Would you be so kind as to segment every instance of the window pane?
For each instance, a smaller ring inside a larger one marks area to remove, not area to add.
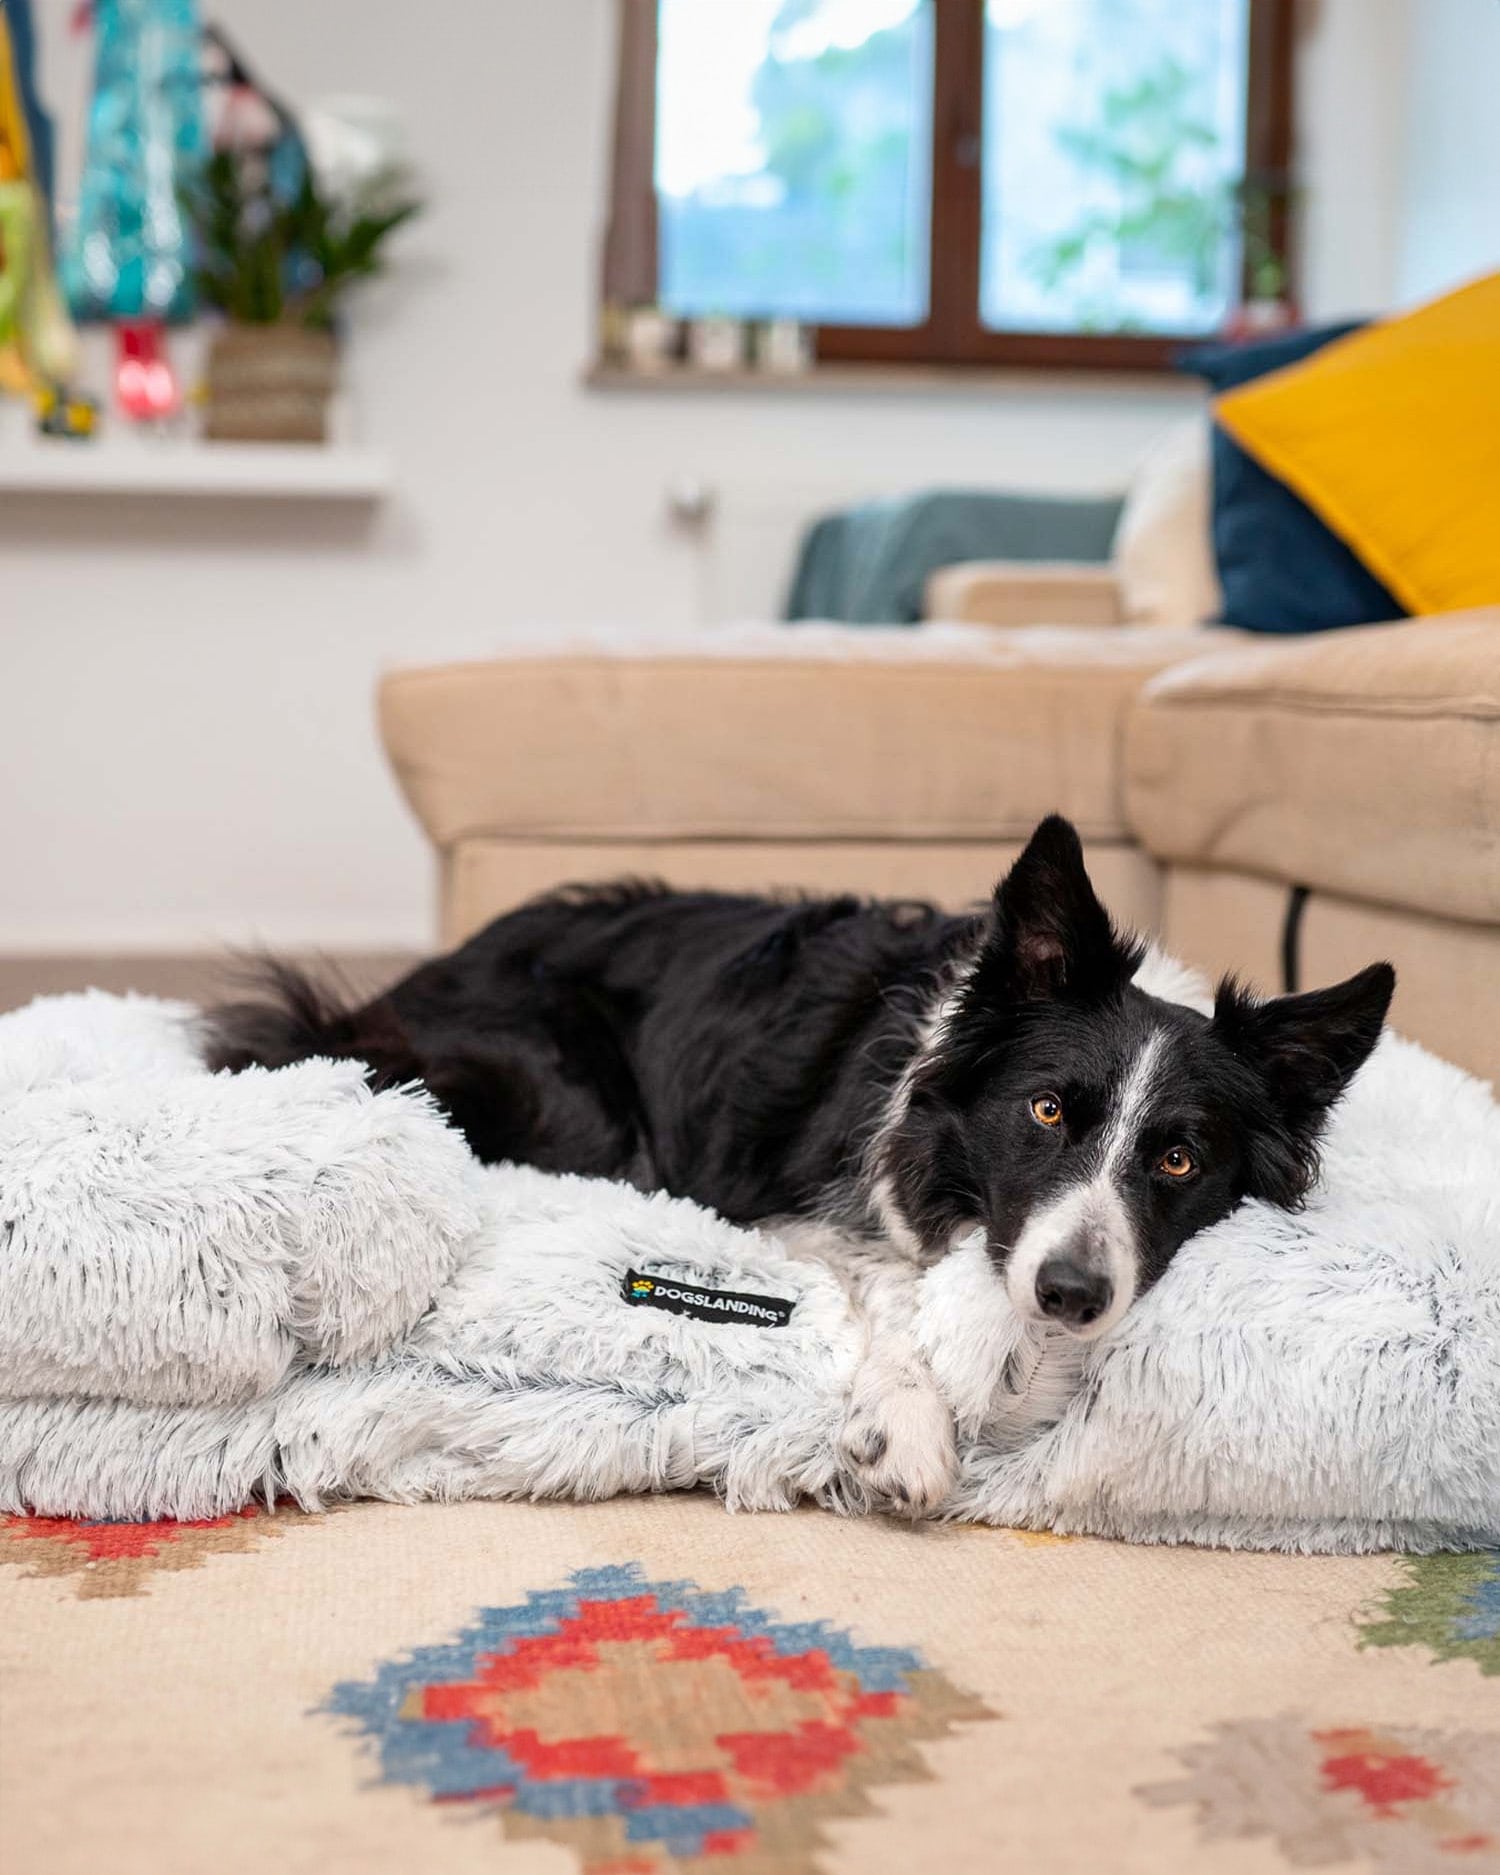
[[[811,322],[899,326],[921,325],[927,314],[932,92],[932,0],[660,0],[656,163],[663,305],[682,315],[791,316]]]
[[[1004,330],[1200,333],[1217,329],[1236,300],[1240,259],[1234,187],[1243,173],[1248,65],[1248,0],[988,0],[986,11],[984,124],[984,203],[981,309],[985,325]]]

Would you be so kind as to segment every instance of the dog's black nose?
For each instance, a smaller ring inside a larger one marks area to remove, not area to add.
[[[1036,1289],[1038,1303],[1043,1315],[1072,1327],[1086,1327],[1100,1319],[1107,1312],[1113,1297],[1112,1285],[1106,1275],[1061,1257],[1054,1257],[1045,1262],[1038,1271]]]

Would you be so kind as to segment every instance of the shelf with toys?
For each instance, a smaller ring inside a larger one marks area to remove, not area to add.
[[[0,493],[377,500],[391,488],[388,458],[353,442],[341,386],[349,291],[381,268],[387,238],[419,211],[399,126],[379,101],[346,98],[295,113],[255,77],[220,29],[200,22],[197,0],[91,0],[74,13],[75,28],[93,33],[94,71],[81,174],[60,212],[52,124],[37,92],[35,0],[0,0]]]
[[[393,488],[393,463],[380,451],[336,444],[319,447],[254,443],[208,443],[123,436],[82,445],[69,440],[46,438],[18,440],[0,446],[0,494],[253,498],[288,498],[374,503]]]

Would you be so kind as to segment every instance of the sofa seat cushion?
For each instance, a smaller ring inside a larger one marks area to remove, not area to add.
[[[1382,627],[1360,628],[1287,646],[1242,648],[1182,665],[1145,685],[1128,724],[1125,770],[1130,823],[1155,856],[1178,863],[1235,869],[1368,902],[1479,922],[1500,922],[1500,607]]]
[[[413,808],[440,849],[477,837],[566,841],[818,840],[999,840],[1022,837],[1049,810],[1067,813],[1087,838],[1126,838],[1120,783],[1120,738],[1131,700],[1146,678],[1213,642],[1206,632],[1070,628],[1004,630],[949,624],[893,631],[825,626],[730,629],[643,646],[627,641],[512,653],[487,662],[394,673],[382,685],[381,712],[386,745]]]

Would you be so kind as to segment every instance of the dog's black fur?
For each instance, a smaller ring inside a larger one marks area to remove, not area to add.
[[[854,897],[791,901],[671,890],[649,882],[556,891],[501,917],[449,956],[427,963],[365,1007],[346,1012],[295,970],[270,966],[274,1001],[221,1008],[209,1017],[214,1067],[279,1066],[317,1054],[366,1060],[378,1085],[423,1081],[485,1162],[520,1161],[549,1170],[620,1178],[698,1200],[735,1222],[809,1213],[836,1180],[853,1172],[911,1047],[915,1018],[937,975],[975,939],[981,919],[944,916],[925,904],[865,903]]]
[[[1134,1239],[1135,1292],[1156,1278],[1181,1243],[1250,1196],[1296,1206],[1314,1176],[1322,1121],[1378,1038],[1395,979],[1383,963],[1334,988],[1262,1004],[1226,981],[1211,1018],[1134,986],[1142,948],[1118,935],[1090,887],[1075,830],[1055,816],[1042,824],[984,912],[950,917],[925,904],[864,902],[852,897],[787,901],[631,884],[566,890],[525,905],[359,1009],[343,1009],[294,972],[273,966],[274,1000],[220,1008],[209,1021],[215,1067],[278,1066],[318,1054],[365,1060],[378,1084],[424,1082],[482,1160],[624,1179],[698,1200],[735,1222],[834,1214],[857,1228],[892,1231],[932,1258],[977,1224],[1001,1267],[1029,1221],[1094,1170],[1134,1063],[1153,1036],[1156,1075],[1109,1177]],[[1102,1313],[1092,1298],[1044,1297],[1041,1311],[1082,1329]],[[1040,1126],[1030,1103],[1044,1090],[1058,1099],[1063,1119]],[[1167,1177],[1163,1154],[1188,1153],[1190,1175]]]

